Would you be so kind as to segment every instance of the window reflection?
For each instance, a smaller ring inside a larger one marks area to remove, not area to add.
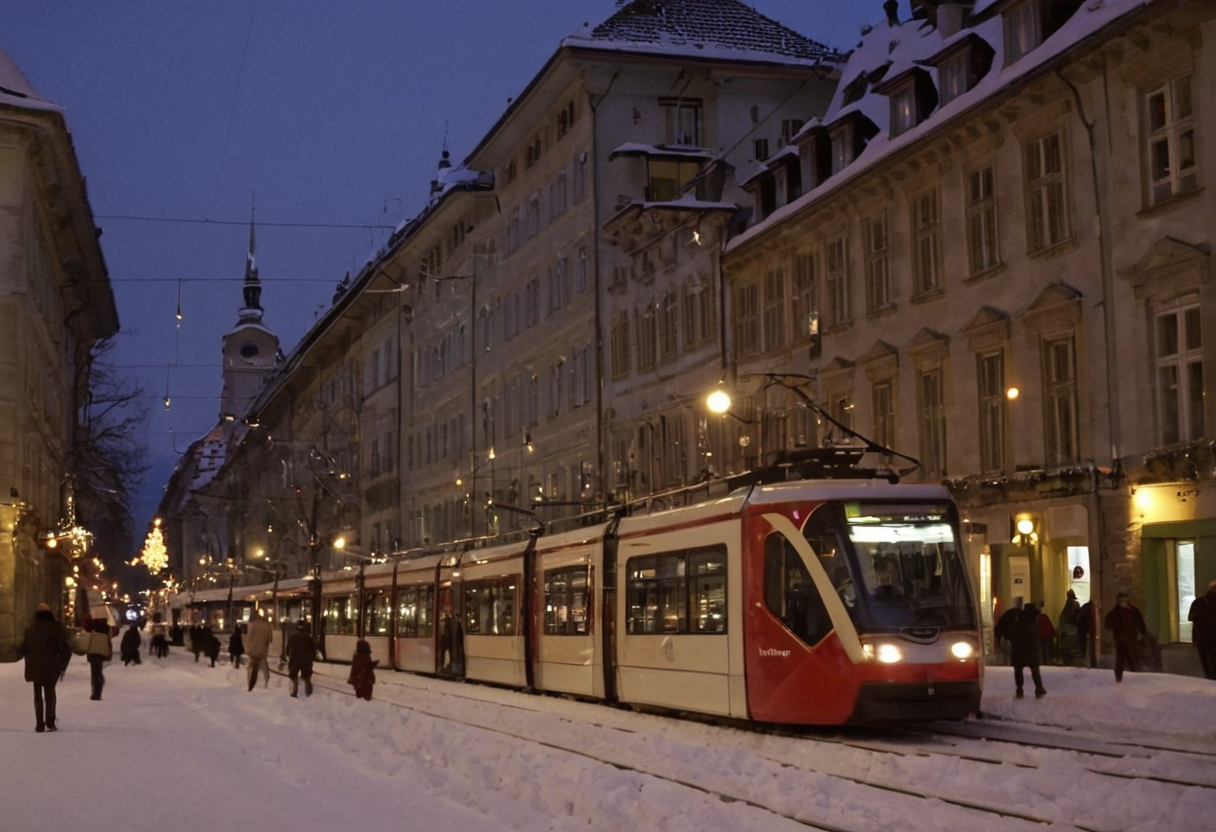
[[[726,548],[720,546],[634,558],[627,562],[628,588],[627,628],[629,633],[701,633],[718,634],[727,632],[726,577]]]

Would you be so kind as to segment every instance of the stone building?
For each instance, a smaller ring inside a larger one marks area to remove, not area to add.
[[[88,198],[62,108],[45,99],[34,90],[5,52],[0,51],[0,658],[9,658],[38,603],[47,602],[61,616],[67,584],[72,580],[72,557],[83,553],[76,547],[69,481],[77,412],[84,400],[93,344],[118,330],[117,313]],[[64,537],[65,545],[50,549],[40,543],[50,537]]]
[[[798,441],[791,426],[808,420],[785,389],[768,385],[770,372],[796,372],[829,415],[882,445],[920,459],[914,478],[948,482],[964,510],[973,566],[987,615],[1021,598],[1059,614],[1068,588],[1105,611],[1120,590],[1131,593],[1163,645],[1189,641],[1186,613],[1196,589],[1216,577],[1216,497],[1212,435],[1216,371],[1211,358],[1216,312],[1209,275],[1214,213],[1200,150],[1216,126],[1204,89],[1216,70],[1208,44],[1216,32],[1216,6],[1200,3],[981,0],[975,2],[917,2],[915,18],[876,23],[849,57],[831,107],[793,138],[798,157],[756,172],[751,181],[758,221],[728,244],[723,266],[733,294],[733,385],[768,435],[760,447]],[[833,423],[820,420],[819,441],[856,442]],[[1165,652],[1165,666],[1192,659],[1190,648]]]

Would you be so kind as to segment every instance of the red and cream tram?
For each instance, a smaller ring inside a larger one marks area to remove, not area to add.
[[[872,479],[823,479],[751,485],[708,502],[646,514],[633,513],[578,530],[368,566],[357,580],[348,571],[322,576],[325,656],[348,662],[358,635],[368,638],[384,667],[662,709],[781,724],[820,724],[965,717],[979,708],[983,668],[976,606],[960,543],[956,510],[945,488]]]

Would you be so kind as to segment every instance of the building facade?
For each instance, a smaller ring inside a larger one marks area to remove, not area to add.
[[[1216,577],[1211,504],[1213,418],[1211,342],[1214,309],[1207,269],[1213,229],[1200,147],[1212,130],[1201,92],[1211,75],[1212,9],[1204,4],[1037,2],[924,3],[926,15],[876,24],[852,53],[829,111],[795,138],[802,191],[789,193],[786,206],[765,202],[763,191],[789,189],[781,167],[759,174],[756,224],[730,242],[723,266],[734,298],[734,363],[739,388],[765,424],[787,418],[796,406],[781,389],[762,389],[766,372],[800,372],[830,415],[879,443],[920,459],[913,477],[949,483],[963,509],[986,618],[1022,598],[1058,616],[1069,588],[1104,611],[1128,591],[1163,645],[1189,641],[1185,615],[1198,587]],[[1193,659],[1190,648],[1165,652],[1165,666]],[[828,422],[820,439],[851,441]]]
[[[118,319],[91,209],[62,109],[38,95],[6,54],[0,51],[0,659],[15,659],[15,647],[39,602],[46,602],[62,617],[67,590],[73,582],[73,559],[84,556],[87,539],[75,524],[70,480],[78,411],[84,402],[93,344],[118,330]],[[46,540],[62,538],[64,545],[48,549]]]

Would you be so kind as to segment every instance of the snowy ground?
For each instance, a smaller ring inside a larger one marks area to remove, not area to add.
[[[88,666],[76,657],[59,689],[59,732],[34,733],[30,685],[22,681],[22,664],[0,665],[0,767],[0,830],[116,829],[139,832],[177,828],[333,829],[558,830],[735,830],[830,829],[1139,830],[1208,828],[1216,803],[1216,682],[1156,674],[1128,674],[1117,687],[1110,671],[1045,668],[1046,699],[1014,700],[1009,669],[989,669],[983,708],[1011,732],[1088,744],[1096,754],[1038,748],[970,738],[911,737],[898,732],[816,732],[804,737],[774,736],[471,685],[460,685],[383,671],[372,703],[352,699],[342,667],[322,667],[314,697],[292,700],[281,676],[247,693],[241,672],[224,663],[212,669],[176,647],[167,660],[128,667],[112,662],[102,702],[88,700]],[[983,814],[973,807],[997,808],[1001,815]]]

